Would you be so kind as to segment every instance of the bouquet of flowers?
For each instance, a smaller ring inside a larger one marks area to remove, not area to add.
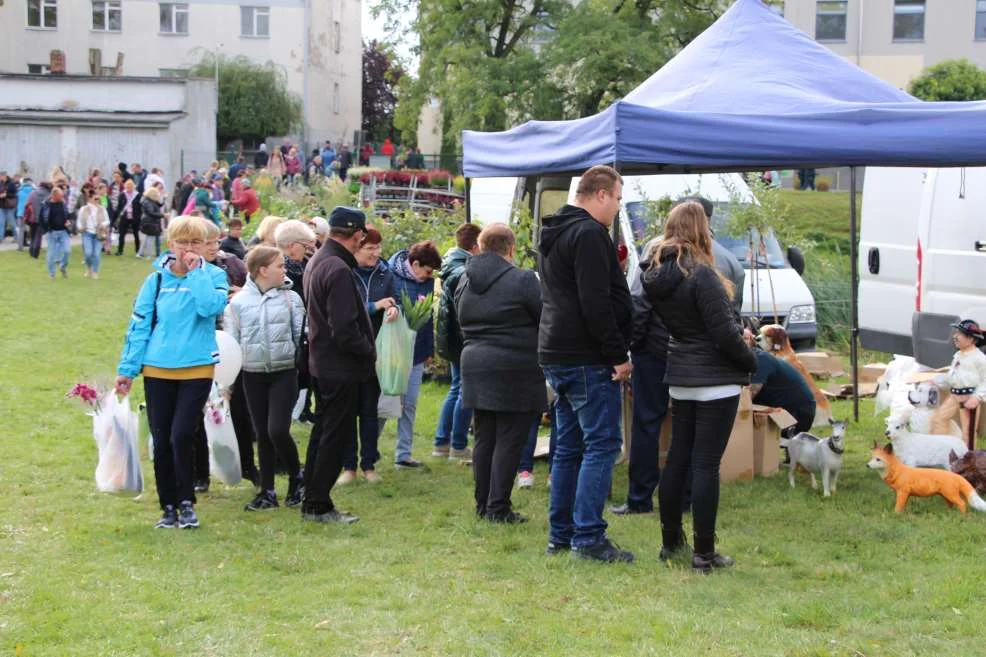
[[[91,415],[95,415],[101,412],[100,398],[106,395],[106,391],[94,384],[84,383],[76,383],[65,396],[66,399],[75,399],[89,409],[87,414]]]
[[[408,325],[415,332],[419,330],[431,319],[433,306],[433,294],[417,296],[417,301],[412,301],[406,290],[402,290],[401,297],[401,306]]]

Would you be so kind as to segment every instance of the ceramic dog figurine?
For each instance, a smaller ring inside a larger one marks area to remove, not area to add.
[[[966,503],[977,511],[986,512],[986,503],[967,480],[952,472],[929,468],[914,468],[904,465],[895,455],[892,443],[882,448],[874,441],[871,459],[866,466],[871,469],[878,470],[884,480],[896,493],[895,513],[903,510],[910,496],[927,497],[938,495],[944,497],[949,507],[958,507],[961,512],[966,513]]]
[[[953,436],[932,434],[920,434],[911,432],[904,421],[893,418],[888,418],[886,435],[891,441],[895,456],[905,465],[911,467],[935,467],[949,469],[949,451],[954,451],[957,456],[962,456],[968,451],[962,439]]]
[[[838,475],[841,469],[844,446],[844,435],[847,422],[830,420],[832,436],[823,440],[805,431],[789,439],[781,439],[780,445],[787,448],[790,460],[789,479],[791,487],[795,487],[795,471],[799,464],[810,473],[812,488],[817,490],[816,474],[821,476],[824,496],[828,497],[836,491]]]
[[[968,452],[961,457],[957,456],[954,451],[949,453],[950,470],[966,479],[981,494],[986,494],[986,450],[976,450]]]
[[[785,360],[800,373],[811,390],[816,403],[816,414],[814,426],[819,426],[831,418],[831,405],[829,400],[816,385],[813,378],[804,365],[798,358],[791,345],[789,337],[783,327],[776,324],[761,326],[759,342],[764,350],[776,357]]]
[[[917,385],[907,393],[908,408],[891,413],[892,417],[906,421],[911,432],[918,434],[931,434],[933,418],[942,400],[942,394],[937,385],[929,381]],[[962,430],[955,421],[949,421],[949,434],[958,438],[962,438]]]

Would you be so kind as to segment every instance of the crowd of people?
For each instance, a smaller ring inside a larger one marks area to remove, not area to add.
[[[302,520],[323,523],[352,523],[357,517],[334,506],[331,489],[357,481],[380,482],[381,389],[376,374],[376,337],[384,324],[399,319],[403,299],[427,298],[440,280],[436,317],[417,330],[405,393],[400,398],[393,466],[413,471],[426,468],[411,455],[424,366],[437,353],[450,364],[451,384],[434,431],[432,457],[472,462],[476,516],[494,523],[522,523],[528,520],[512,508],[512,489],[533,486],[533,453],[544,418],[550,419],[548,555],[563,552],[605,562],[632,561],[633,553],[611,542],[603,515],[615,461],[621,449],[621,391],[632,380],[634,407],[628,495],[615,514],[651,513],[658,492],[664,559],[691,551],[693,568],[706,573],[732,564],[715,546],[720,464],[743,386],[753,381],[755,400],[790,409],[802,430],[814,421],[813,396],[780,361],[756,349],[755,326],[741,324],[735,292],[742,291],[743,271],[713,241],[709,227],[710,203],[702,198],[683,199],[669,212],[664,231],[645,247],[633,290],[609,233],[620,207],[622,179],[611,167],[595,166],[583,174],[574,202],[542,220],[537,274],[514,266],[516,236],[506,224],[462,224],[455,232],[456,246],[442,256],[430,240],[413,244],[383,259],[381,234],[357,208],[334,207],[328,219],[265,217],[248,244],[242,240],[243,225],[257,212],[229,217],[211,212],[225,185],[243,190],[248,167],[186,175],[172,191],[170,221],[161,171],[121,164],[108,182],[95,170],[74,193],[74,184],[59,170],[39,186],[0,174],[0,206],[15,198],[15,233],[19,248],[47,234],[49,275],[67,271],[69,232],[82,232],[87,274],[96,278],[112,230],[119,232],[118,255],[131,231],[138,257],[155,241],[154,266],[137,295],[118,369],[117,392],[127,394],[135,378],[143,376],[161,515],[157,527],[197,527],[196,495],[209,489],[208,450],[201,412],[213,387],[217,327],[228,331],[242,348],[242,372],[227,390],[244,475],[257,487],[247,512],[299,506]],[[670,406],[673,439],[664,470],[658,470],[659,431]],[[312,428],[304,459],[290,431],[298,410]],[[691,509],[693,548],[688,544],[681,517]],[[275,489],[276,472],[289,476],[283,499]]]

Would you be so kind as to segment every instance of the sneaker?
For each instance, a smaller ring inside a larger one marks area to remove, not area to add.
[[[424,464],[412,458],[409,458],[395,463],[395,467],[398,469],[423,469]]]
[[[67,271],[63,269],[62,271],[61,269],[61,274],[63,279],[67,279],[68,277]]]
[[[495,514],[486,514],[486,519],[491,522],[495,523],[512,524],[522,524],[528,522],[528,518],[514,511],[509,511],[505,513]]]
[[[632,552],[626,551],[621,549],[609,539],[604,537],[594,544],[580,548],[574,547],[572,549],[573,556],[584,559],[589,559],[609,563],[621,562],[630,563],[634,561],[634,556]]]
[[[517,487],[521,489],[528,489],[534,487],[534,475],[529,471],[523,471],[519,473],[517,480]]]
[[[49,275],[50,279],[54,280],[56,277],[56,275],[54,273],[50,273]]]
[[[571,545],[566,543],[557,543],[549,542],[545,551],[546,556],[552,556],[571,551]]]
[[[437,458],[448,458],[450,453],[450,447],[447,445],[440,446],[434,446],[431,456]]]
[[[275,493],[267,491],[260,491],[252,501],[245,505],[244,511],[260,511],[276,509],[279,505]]]
[[[194,492],[208,492],[210,485],[210,479],[202,479],[194,481]]]
[[[342,486],[350,484],[357,480],[357,474],[355,470],[344,470],[337,479],[335,485],[338,486]]]
[[[467,447],[462,449],[451,448],[448,453],[449,460],[456,460],[460,461],[469,460],[472,458],[472,452],[470,448]]]
[[[351,524],[359,521],[358,517],[351,514],[334,509],[329,511],[321,513],[303,512],[301,520],[326,524]]]
[[[302,476],[296,476],[291,478],[287,495],[285,498],[285,507],[292,508],[301,505],[303,500],[305,491],[304,480]]]
[[[374,470],[368,470],[363,472],[363,478],[369,483],[373,484],[382,482],[382,477]]]
[[[178,515],[173,505],[166,505],[163,511],[162,517],[156,523],[155,528],[160,529],[172,529],[178,527]]]
[[[88,269],[84,271],[83,276],[85,278],[89,278],[90,276],[90,272]]]
[[[704,574],[709,574],[718,569],[728,568],[734,565],[734,560],[727,556],[715,552],[704,554],[694,553],[692,561],[692,566],[695,571]]]
[[[178,526],[180,529],[193,528],[198,528],[200,525],[192,503],[187,501],[181,503],[179,506],[178,519]]]
[[[92,272],[90,277],[93,279],[99,279],[99,274],[96,272]]]
[[[648,514],[653,513],[653,509],[643,509],[636,507],[632,507],[627,503],[616,506],[611,506],[609,510],[613,514],[621,516],[641,514]]]

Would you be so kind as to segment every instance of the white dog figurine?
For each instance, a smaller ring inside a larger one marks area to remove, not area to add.
[[[841,469],[844,446],[843,438],[846,428],[846,422],[829,419],[832,430],[832,436],[824,440],[806,432],[800,433],[792,438],[780,440],[781,446],[787,448],[790,462],[789,479],[791,487],[795,488],[795,470],[799,464],[810,473],[812,489],[817,490],[816,474],[822,476],[823,492],[826,498],[836,491],[838,475]]]
[[[952,436],[914,433],[909,430],[906,422],[892,418],[888,418],[886,435],[891,441],[894,453],[901,462],[910,467],[930,467],[949,468],[949,451],[954,451],[957,457],[962,457],[968,450],[962,439]]]
[[[892,414],[893,418],[906,420],[910,432],[918,434],[928,434],[932,433],[931,429],[932,419],[940,404],[941,398],[941,391],[935,383],[929,381],[919,384],[909,391],[907,397],[912,408],[906,412]],[[961,428],[953,419],[950,423],[949,435],[962,438]]]

